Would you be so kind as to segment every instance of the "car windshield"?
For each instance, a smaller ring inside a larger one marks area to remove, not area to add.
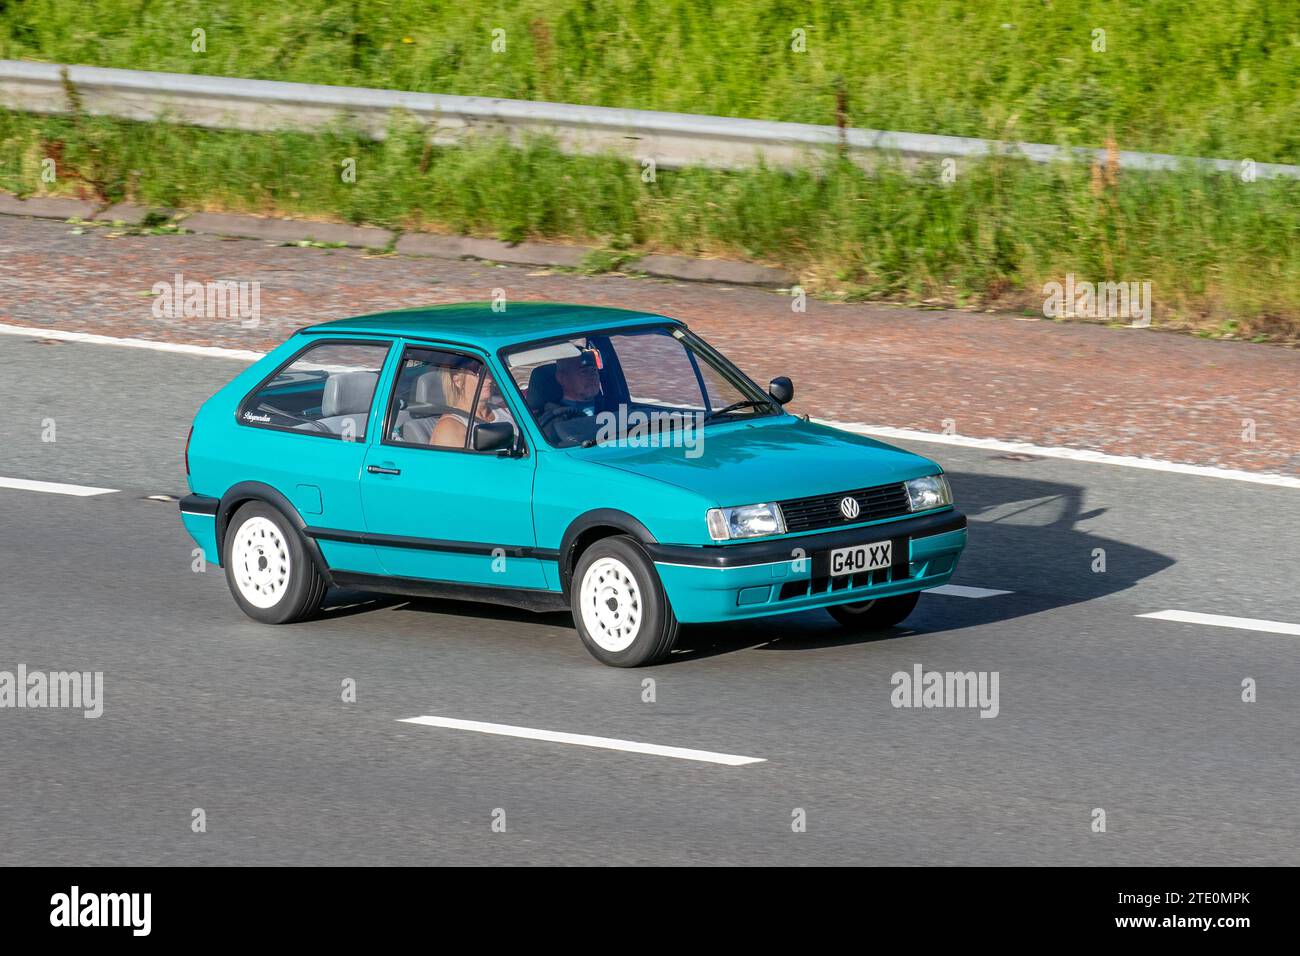
[[[781,407],[721,356],[695,336],[678,326],[648,326],[527,344],[505,352],[506,363],[546,441],[558,447],[660,439],[685,432],[697,432],[712,423],[779,414]]]

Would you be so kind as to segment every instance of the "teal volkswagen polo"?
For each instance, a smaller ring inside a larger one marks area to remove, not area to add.
[[[966,518],[953,508],[949,485],[936,463],[881,442],[811,422],[783,410],[794,394],[789,378],[776,378],[765,391],[678,320],[633,311],[564,304],[463,304],[390,312],[304,327],[210,398],[197,413],[185,451],[191,493],[180,502],[183,523],[211,563],[223,567],[234,600],[247,615],[268,625],[301,620],[317,611],[331,587],[499,603],[535,610],[569,609],[587,650],[605,664],[636,667],[665,659],[683,624],[758,618],[820,608],[852,630],[886,629],[909,616],[922,590],[948,582],[966,540]]]

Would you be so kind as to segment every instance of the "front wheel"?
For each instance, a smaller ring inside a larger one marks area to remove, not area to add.
[[[665,658],[672,649],[680,627],[652,562],[634,540],[625,535],[598,540],[581,554],[571,583],[571,604],[576,627],[588,651],[604,664],[620,667],[636,667],[655,663]]]
[[[842,627],[854,632],[867,632],[885,629],[900,623],[914,610],[920,595],[918,591],[902,595],[846,604],[828,606],[826,610]]]
[[[301,537],[278,510],[260,501],[251,501],[241,506],[232,518],[223,542],[223,562],[229,587],[238,605],[250,617],[262,623],[274,624],[291,623],[308,617],[319,608],[327,590],[326,582],[307,553]]]

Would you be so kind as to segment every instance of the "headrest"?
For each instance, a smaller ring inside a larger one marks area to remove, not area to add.
[[[345,415],[368,413],[378,379],[378,373],[367,371],[356,371],[330,375],[326,382],[322,399],[321,414],[323,418]]]
[[[556,379],[556,367],[554,362],[534,367],[530,374],[526,396],[527,403],[533,411],[540,411],[549,403],[559,403],[562,399],[562,390]]]
[[[417,376],[413,389],[411,401],[415,404],[426,404],[440,406],[448,405],[448,369],[434,368]]]

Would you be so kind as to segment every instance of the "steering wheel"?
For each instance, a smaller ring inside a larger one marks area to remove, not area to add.
[[[586,413],[580,408],[571,406],[558,406],[545,412],[537,418],[537,428],[544,430],[550,425],[557,422],[582,417],[587,417]]]

